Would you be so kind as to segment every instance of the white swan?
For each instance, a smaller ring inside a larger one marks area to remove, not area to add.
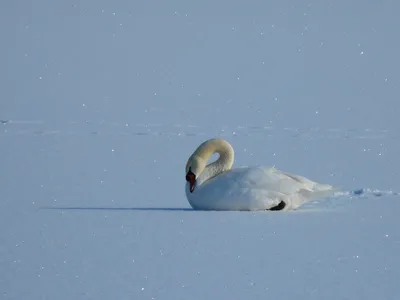
[[[244,167],[231,169],[234,161],[234,151],[232,147],[227,141],[220,139],[210,139],[201,144],[190,157],[186,165],[186,196],[190,204],[194,209],[203,210],[287,210],[294,209],[306,202],[329,195],[333,190],[332,186],[325,184],[319,184],[301,176],[288,173],[273,168],[261,167]],[[214,162],[207,165],[207,161],[214,153],[219,153],[219,158]]]

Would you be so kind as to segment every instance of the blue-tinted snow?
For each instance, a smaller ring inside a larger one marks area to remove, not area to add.
[[[399,82],[398,3],[354,1],[253,1],[240,3],[232,1],[41,1],[4,1],[0,3],[0,83],[0,183],[0,294],[2,299],[340,299],[397,299],[400,270],[399,195]],[[191,210],[184,193],[184,168],[187,158],[200,142],[215,136],[226,138],[236,150],[236,166],[261,164],[269,165],[343,188],[336,196],[307,205],[294,212],[197,212]]]

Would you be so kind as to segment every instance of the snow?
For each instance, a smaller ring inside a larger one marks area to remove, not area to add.
[[[0,33],[4,47],[0,47],[0,164],[0,299],[367,299],[399,299],[397,283],[400,273],[400,222],[396,212],[400,207],[399,161],[400,145],[398,113],[400,109],[399,96],[398,30],[397,3],[278,1],[225,2],[206,1],[116,1],[59,2],[43,0],[33,3],[26,1],[6,1],[0,5]],[[186,200],[184,190],[186,159],[201,142],[212,137],[224,137],[235,149],[235,166],[264,164],[343,188],[335,196],[305,205],[292,212],[213,212],[193,211]]]

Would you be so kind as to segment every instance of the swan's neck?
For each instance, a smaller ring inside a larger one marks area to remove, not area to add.
[[[207,164],[203,171],[199,176],[197,180],[197,184],[200,185],[207,180],[211,178],[216,176],[221,173],[231,169],[233,165],[234,161],[234,151],[231,145],[227,142],[221,139],[211,139],[200,145],[193,155],[200,156],[206,163],[214,153],[218,153],[219,155],[218,159],[212,163]]]

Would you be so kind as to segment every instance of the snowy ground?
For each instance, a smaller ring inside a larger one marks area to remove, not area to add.
[[[7,1],[1,4],[0,32],[5,46],[0,48],[0,81],[0,164],[0,299],[399,299],[398,280],[400,276],[399,166],[400,140],[398,114],[400,110],[397,29],[400,24],[394,16],[398,3],[375,4],[358,1],[318,4],[301,1],[256,1],[244,4],[220,4],[210,1],[191,3],[184,1],[127,2],[107,3],[103,1],[67,2],[48,1]],[[191,210],[184,193],[184,169],[187,158],[200,142],[216,136],[227,138],[236,151],[235,166],[262,164],[303,175],[311,179],[341,187],[343,192],[291,212],[200,212]]]

